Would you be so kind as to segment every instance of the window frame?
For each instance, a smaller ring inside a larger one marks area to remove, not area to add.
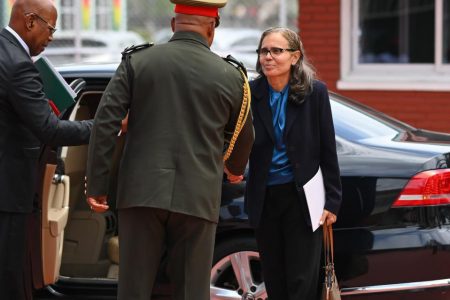
[[[350,0],[346,1],[341,1],[341,29],[340,78],[337,83],[337,88],[341,90],[385,90],[450,91],[450,63],[443,64],[443,28],[444,0],[435,0],[435,40],[434,63],[430,64],[386,64],[366,63],[362,64],[358,62],[359,48],[359,42],[358,38],[359,32],[359,0]]]

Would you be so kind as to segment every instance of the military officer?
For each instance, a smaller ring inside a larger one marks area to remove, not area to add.
[[[240,115],[245,83],[242,74],[233,66],[209,50],[219,21],[218,9],[226,4],[226,0],[171,0],[175,5],[175,15],[170,22],[174,34],[169,42],[161,45],[136,47],[128,51],[107,88],[98,108],[90,141],[87,176],[87,189],[88,203],[95,212],[102,212],[108,209],[107,196],[113,150],[117,133],[121,127],[121,121],[129,111],[127,135],[121,159],[118,177],[117,205],[119,218],[119,244],[120,266],[118,299],[150,299],[158,267],[163,251],[167,251],[168,263],[167,272],[174,289],[173,299],[206,300],[210,298],[209,283],[216,227],[219,213],[223,170],[227,173],[230,181],[238,181],[242,178],[254,137],[251,115],[244,121],[230,157],[224,165],[222,155],[226,132],[233,132]]]

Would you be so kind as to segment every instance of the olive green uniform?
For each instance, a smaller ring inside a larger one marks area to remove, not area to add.
[[[192,281],[202,282],[204,290],[204,272],[200,268],[210,268],[215,229],[219,214],[223,168],[222,155],[225,133],[233,131],[241,107],[244,81],[237,69],[212,52],[201,35],[191,32],[176,32],[170,42],[137,51],[130,56],[130,69],[123,60],[108,86],[98,108],[90,140],[87,175],[89,196],[106,195],[109,188],[111,161],[117,133],[129,108],[128,130],[118,175],[117,207],[119,211],[120,233],[120,254],[128,257],[120,257],[119,300],[121,296],[121,285],[127,284],[128,289],[141,289],[134,283],[136,276],[131,266],[141,261],[142,257],[135,257],[128,252],[137,247],[149,248],[145,255],[153,257],[149,264],[159,261],[160,252],[151,253],[156,245],[166,247],[181,247],[176,238],[185,239],[188,257],[182,258],[176,252],[168,259],[185,261],[186,270],[181,265],[168,272],[177,289],[178,273],[190,274],[184,290],[199,286]],[[232,174],[243,174],[254,138],[250,115],[226,164]],[[135,240],[129,235],[141,231],[157,240]],[[176,296],[175,299],[202,299],[207,291],[198,291],[198,296]],[[129,224],[138,220],[146,221],[142,226]],[[191,219],[193,223],[201,222],[204,226],[189,226]],[[150,269],[155,273],[157,266],[143,266]],[[155,274],[151,274],[145,280],[153,280]],[[149,214],[136,213],[141,208]],[[156,223],[163,224],[158,232]],[[142,277],[143,270],[139,269],[138,274]],[[126,234],[127,245],[122,241]],[[144,282],[151,287],[153,282]],[[137,296],[131,298],[126,299],[142,299]],[[195,236],[196,242],[189,239]],[[195,248],[202,251],[189,251]],[[175,295],[183,294],[175,291]]]

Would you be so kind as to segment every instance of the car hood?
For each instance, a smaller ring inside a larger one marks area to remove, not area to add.
[[[421,130],[416,130],[412,131],[408,131],[402,132],[393,137],[385,136],[360,140],[360,143],[369,146],[373,146],[396,151],[401,151],[426,158],[441,154],[450,153],[450,134]]]

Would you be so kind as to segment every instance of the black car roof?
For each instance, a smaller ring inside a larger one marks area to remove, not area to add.
[[[64,77],[77,78],[75,77],[92,78],[111,78],[115,72],[118,66],[118,63],[102,64],[95,63],[91,64],[85,64],[81,65],[77,64],[60,66],[56,68],[61,74]]]

